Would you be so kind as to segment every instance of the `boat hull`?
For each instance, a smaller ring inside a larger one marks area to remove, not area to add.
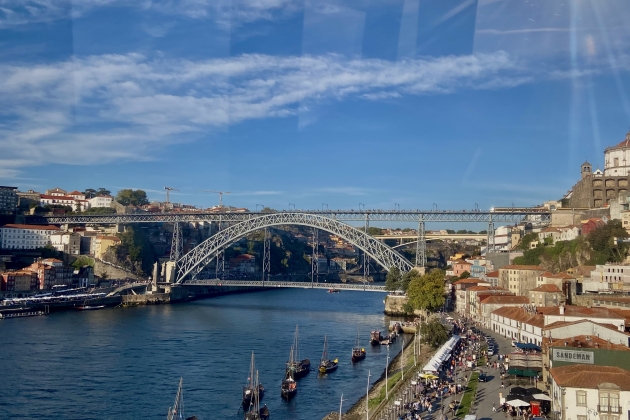
[[[251,404],[252,404],[252,400],[253,392],[248,387],[244,387],[243,389],[243,393],[242,406],[244,410],[248,410],[249,409]],[[259,399],[262,399],[264,396],[264,387],[261,385],[259,385]]]
[[[297,393],[297,389],[291,390],[283,388],[281,390],[281,397],[286,400],[288,401],[295,397]]]
[[[287,374],[290,369],[295,379],[299,379],[307,375],[311,371],[310,364],[310,359],[304,359],[301,361],[296,363],[292,366],[287,366]]]
[[[325,361],[327,362],[321,364],[319,368],[319,372],[323,374],[325,373],[329,373],[334,371],[337,370],[338,366],[338,361],[334,360],[336,361]]]
[[[352,362],[355,363],[360,361],[366,358],[366,352],[364,351],[359,351],[353,351],[352,358]]]

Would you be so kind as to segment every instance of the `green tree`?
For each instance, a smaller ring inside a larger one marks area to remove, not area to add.
[[[142,190],[122,189],[117,193],[116,197],[116,201],[123,205],[130,205],[139,206],[144,205],[149,203],[149,201],[146,192]]]
[[[422,276],[417,276],[412,279],[407,290],[407,294],[409,298],[409,303],[416,309],[428,311],[433,311],[445,304],[444,288],[445,286],[444,271],[440,270],[432,270],[431,272]]]
[[[369,227],[367,231],[368,234],[372,236],[377,235],[383,235],[383,229],[375,227]]]
[[[86,199],[94,198],[98,192],[94,189],[88,188],[90,189],[86,189],[83,193],[85,195]]]
[[[402,278],[400,270],[394,266],[388,272],[386,278],[385,286],[386,290],[392,291],[397,290],[400,286],[401,280]]]
[[[461,230],[459,230],[455,233],[460,234],[467,234],[468,232],[467,230],[463,229]]]
[[[449,234],[453,234],[457,233],[454,231],[456,230],[448,229],[445,231]]]
[[[530,249],[530,245],[532,241],[538,240],[538,234],[533,232],[525,235],[523,237],[519,243],[517,247],[522,250],[526,251]]]
[[[101,187],[96,191],[96,195],[107,196],[111,195],[111,191],[106,189],[102,187]]]
[[[471,275],[470,274],[468,271],[464,271],[459,277],[459,279],[465,279],[470,278]]]
[[[419,272],[415,270],[411,270],[411,271],[405,273],[402,277],[402,279],[400,283],[400,289],[406,292],[408,291],[409,285],[413,279],[420,276]]]
[[[421,338],[421,342],[429,345],[433,348],[436,349],[443,345],[449,338],[449,333],[444,325],[441,324],[438,319],[434,319],[426,323],[422,324],[420,330]]]
[[[488,233],[487,230],[483,230],[479,231],[479,234],[487,234]]]

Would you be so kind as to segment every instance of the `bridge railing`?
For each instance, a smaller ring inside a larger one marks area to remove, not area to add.
[[[386,292],[385,287],[374,285],[369,283],[359,284],[331,283],[292,282],[280,281],[241,280],[202,279],[188,280],[183,283],[185,285],[212,286],[231,287],[253,287],[286,288],[306,288],[329,289],[368,291],[373,291]]]

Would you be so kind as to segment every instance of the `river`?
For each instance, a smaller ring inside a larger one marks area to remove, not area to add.
[[[260,380],[267,390],[263,402],[270,408],[271,420],[320,419],[330,412],[339,410],[340,397],[343,392],[344,413],[366,392],[368,369],[372,372],[370,383],[377,381],[385,367],[388,348],[369,346],[369,331],[379,328],[383,331],[389,322],[383,314],[383,293],[345,291],[331,295],[324,290],[280,289],[266,292],[231,295],[183,304],[110,309],[96,311],[55,313],[48,316],[0,321],[1,376],[0,419],[92,419],[121,418],[164,419],[168,408],[173,402],[180,376],[184,381],[184,407],[186,416],[197,415],[200,420],[243,418],[243,413],[237,414],[240,406],[242,387],[247,380],[251,350],[255,351]],[[298,395],[288,403],[280,398],[280,387],[296,324],[300,327],[301,354],[316,366],[321,356],[325,333],[329,343],[329,357],[340,359],[339,370],[320,378],[315,370],[298,382]],[[351,349],[356,339],[358,327],[362,344],[368,352],[366,360],[354,365],[350,361]],[[400,351],[401,339],[389,351],[392,357]]]

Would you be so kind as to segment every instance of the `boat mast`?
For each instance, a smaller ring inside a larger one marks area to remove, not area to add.
[[[256,376],[254,384],[255,388],[255,389],[253,397],[255,400],[254,405],[254,409],[257,416],[261,415],[260,414],[260,410],[259,399],[260,399],[259,392],[258,371],[256,371]]]
[[[327,360],[327,337],[325,334],[325,338],[323,351],[321,361]]]
[[[299,354],[299,337],[298,326],[296,323],[296,328],[294,338],[294,343],[295,359],[297,362],[301,361]]]
[[[249,388],[253,391],[254,387],[254,375],[256,371],[255,370],[255,356],[253,350],[252,353],[250,365],[250,372],[248,380],[248,384]]]
[[[169,408],[168,414],[167,416],[167,420],[173,420],[177,419],[179,414],[179,418],[183,418],[183,378],[180,378],[179,386],[178,389],[173,407]]]

